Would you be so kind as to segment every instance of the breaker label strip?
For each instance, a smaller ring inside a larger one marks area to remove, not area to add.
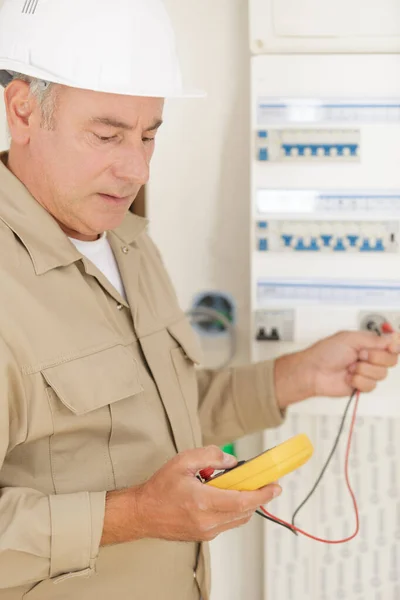
[[[324,122],[335,123],[355,123],[400,122],[400,99],[323,99],[301,98],[268,98],[262,97],[258,99],[257,116],[258,126],[269,125],[275,125],[287,123],[320,123]]]
[[[284,302],[313,305],[318,304],[332,305],[339,304],[343,305],[368,306],[389,306],[398,307],[400,303],[400,285],[390,281],[374,282],[360,281],[356,283],[345,280],[303,279],[272,279],[262,278],[257,281],[257,308],[259,309],[273,305],[276,306],[277,302]]]

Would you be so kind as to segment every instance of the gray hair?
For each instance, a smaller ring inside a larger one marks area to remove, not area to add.
[[[56,108],[56,102],[57,98],[55,92],[56,84],[38,79],[27,75],[11,71],[8,71],[12,77],[11,81],[20,80],[29,84],[31,94],[37,102],[42,112],[42,127],[46,129],[54,129],[54,115]]]

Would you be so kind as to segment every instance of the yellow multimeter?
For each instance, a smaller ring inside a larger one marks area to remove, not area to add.
[[[248,491],[254,491],[274,482],[303,465],[311,458],[314,450],[311,442],[306,434],[300,434],[271,449],[266,451],[250,460],[241,462],[235,467],[218,474],[205,482],[206,484],[216,488],[227,490]]]

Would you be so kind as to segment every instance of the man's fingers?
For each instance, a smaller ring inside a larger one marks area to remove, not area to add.
[[[182,472],[188,472],[194,474],[200,470],[209,467],[220,470],[234,467],[237,463],[236,458],[228,454],[224,453],[221,449],[216,446],[209,446],[205,448],[199,448],[185,451],[178,455],[174,460],[177,466],[181,468]]]
[[[252,492],[240,492],[239,505],[239,512],[247,512],[248,510],[255,509],[259,506],[271,502],[275,498],[277,498],[282,492],[282,488],[276,484],[272,484],[260,489]]]
[[[400,354],[400,334],[396,333],[393,337],[392,335],[392,340],[388,348],[389,351],[394,354]]]
[[[208,495],[209,509],[219,513],[236,514],[241,514],[254,510],[258,507],[271,501],[282,493],[282,488],[276,484],[272,484],[258,490],[251,492],[241,492],[229,490],[220,490],[209,486]]]
[[[351,371],[354,376],[359,375],[372,380],[376,381],[380,381],[384,380],[387,376],[388,370],[386,366],[378,366],[370,363],[358,362],[355,366]]]
[[[398,355],[387,351],[381,350],[375,350],[371,349],[369,350],[362,350],[359,355],[362,362],[358,364],[369,363],[377,366],[388,367],[386,368],[395,366],[398,362]]]
[[[243,522],[247,522],[254,514],[257,507],[256,508],[239,514],[233,513],[228,513],[224,514],[222,518],[219,519],[218,525],[210,529],[210,530],[214,529],[219,530],[223,528],[228,529],[239,526]]]
[[[226,523],[212,529],[208,533],[205,537],[205,541],[211,541],[223,533],[232,529],[245,525],[249,522],[253,515],[255,511],[253,511],[247,515],[241,517],[237,519],[232,519]]]
[[[398,353],[400,349],[400,333],[396,333],[385,335],[379,336],[375,333],[363,331],[357,332],[356,343],[359,349],[389,349],[393,352]]]
[[[368,393],[373,391],[377,386],[377,382],[371,379],[364,377],[360,375],[357,375],[350,378],[350,384],[352,389],[355,389],[363,393]]]

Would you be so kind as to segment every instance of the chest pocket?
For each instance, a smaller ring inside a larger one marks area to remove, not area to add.
[[[200,345],[192,328],[185,317],[163,330],[140,339],[141,346],[157,386],[168,417],[175,442],[176,450],[181,451],[202,445],[202,438],[198,415],[198,387],[196,373],[196,365],[199,365],[202,359],[202,353]]]
[[[96,491],[116,489],[115,481],[109,447],[112,428],[110,405],[124,401],[132,401],[142,390],[138,374],[138,366],[129,348],[115,346],[104,350],[42,370],[42,374],[48,386],[46,390],[53,423],[53,434],[50,438],[50,452],[52,475],[56,493],[66,493],[83,490]]]

